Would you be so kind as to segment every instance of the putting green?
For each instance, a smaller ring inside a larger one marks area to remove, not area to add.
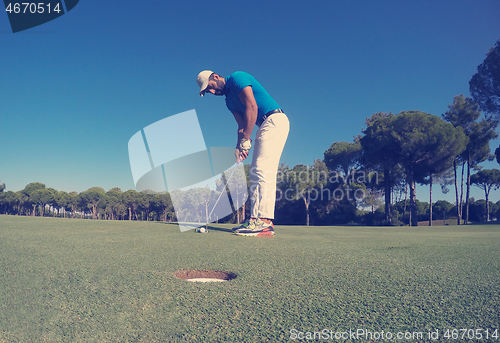
[[[280,342],[314,333],[358,332],[423,333],[425,338],[405,341],[432,342],[428,334],[437,330],[442,341],[447,329],[489,330],[490,337],[499,328],[500,296],[500,227],[496,225],[435,227],[276,227],[275,238],[239,237],[230,232],[231,225],[210,225],[210,234],[198,234],[192,231],[181,233],[175,225],[148,222],[104,221],[0,216],[0,342],[182,342],[187,341],[222,342]],[[185,269],[227,271],[238,276],[229,282],[187,282],[176,277],[176,271]],[[351,342],[371,340],[360,338]]]

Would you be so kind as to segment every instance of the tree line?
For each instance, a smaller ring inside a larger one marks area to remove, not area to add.
[[[59,191],[53,188],[47,188],[43,183],[35,182],[27,185],[23,190],[15,192],[9,191],[0,193],[0,213],[4,214],[34,216],[53,216],[67,218],[83,218],[115,220],[144,220],[171,221],[175,219],[175,215],[172,203],[168,193],[138,192],[134,190],[128,190],[124,192],[119,188],[113,188],[106,192],[102,187],[93,187],[83,192],[71,192]]]
[[[429,197],[427,217],[431,226],[433,218],[439,217],[443,214],[439,209],[436,217],[433,213],[432,186],[437,183],[445,193],[453,185],[456,194],[455,213],[447,215],[456,218],[458,224],[470,222],[470,185],[476,185],[485,192],[487,216],[483,220],[489,220],[489,214],[497,207],[489,205],[488,197],[492,189],[500,187],[500,170],[480,169],[479,163],[491,158],[489,146],[490,140],[497,137],[498,120],[491,117],[479,120],[480,111],[471,99],[461,95],[455,97],[449,111],[440,117],[419,111],[405,111],[395,115],[391,113],[376,113],[366,120],[367,127],[351,142],[335,142],[325,151],[323,160],[317,160],[310,166],[299,165],[292,168],[281,166],[282,174],[288,176],[278,184],[282,193],[295,188],[295,199],[302,200],[307,226],[311,220],[315,225],[327,225],[339,220],[346,222],[364,222],[367,218],[355,218],[360,206],[371,209],[373,215],[377,209],[378,224],[397,225],[404,223],[416,226],[422,219],[422,211],[417,202],[416,184],[429,185]],[[471,169],[480,171],[471,176]],[[287,206],[284,202],[281,207]]]
[[[109,220],[136,220],[173,222],[177,220],[172,202],[168,193],[138,192],[134,190],[122,191],[118,188],[113,188],[106,192],[101,187],[93,187],[81,193],[58,191],[38,182],[27,184],[23,190],[15,192],[11,191],[0,192],[0,213],[9,215],[46,216],[66,218],[79,218]],[[315,225],[349,224],[379,225],[384,224],[384,205],[376,203],[371,195],[356,198],[354,194],[352,200],[346,197],[332,200],[309,197],[311,213],[311,223]],[[278,194],[292,190],[293,197],[289,198],[278,195],[276,224],[306,224],[306,213],[304,201],[311,193],[303,192],[304,188],[294,189],[283,187],[287,183],[278,179]],[[183,209],[193,214],[189,219],[194,222],[205,222],[207,213],[211,209],[223,186],[221,181],[217,190],[211,190],[207,188],[195,188],[185,193]],[[432,207],[426,202],[417,201],[416,205],[420,220],[426,219],[432,210],[434,220],[442,220],[446,223],[451,223],[451,218],[456,218],[456,205],[443,200],[433,203]],[[470,206],[470,218],[474,221],[487,221],[490,215],[500,218],[500,201],[496,203],[471,199]],[[392,205],[394,220],[392,225],[408,224],[409,213],[406,200],[398,199]],[[248,214],[249,204],[247,203],[240,210],[225,218],[220,218],[219,222],[234,223],[241,221],[244,213]],[[484,174],[485,182],[480,185],[489,193],[492,184],[491,180],[499,178],[500,171],[496,170],[496,176],[488,170],[482,170],[475,175]],[[379,209],[365,211],[359,210],[360,204]],[[358,189],[366,190],[366,188],[357,188],[351,179],[352,194]],[[346,189],[347,183],[337,183],[337,189]],[[317,169],[294,167],[295,172],[299,169],[312,171]],[[297,183],[305,187],[307,182],[302,174],[302,183]],[[282,171],[289,167],[281,165]],[[316,164],[323,164],[318,159]],[[291,174],[286,175],[291,181]],[[357,181],[361,180],[358,173]]]

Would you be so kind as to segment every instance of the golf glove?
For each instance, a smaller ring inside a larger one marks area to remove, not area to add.
[[[242,151],[246,151],[250,150],[252,146],[251,144],[251,140],[249,139],[242,138],[240,141],[239,146],[239,150]]]

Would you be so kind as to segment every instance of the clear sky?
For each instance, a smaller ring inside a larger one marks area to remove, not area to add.
[[[291,122],[291,131],[281,161],[292,167],[297,164],[312,164],[335,141],[350,141],[360,133],[366,118],[376,112],[419,110],[441,116],[457,94],[469,95],[469,81],[488,51],[500,37],[500,2],[496,0],[430,0],[408,1],[395,0],[253,1],[176,1],[82,0],[72,11],[53,21],[26,31],[12,34],[6,13],[0,15],[0,128],[0,180],[9,190],[18,191],[31,182],[40,182],[59,190],[80,192],[92,187],[135,189],[128,158],[127,141],[142,128],[168,116],[193,109],[197,112],[207,147],[234,147],[236,140],[236,124],[223,99],[211,96],[199,97],[195,78],[201,70],[210,69],[224,76],[241,69],[256,77],[286,112]],[[435,199],[453,200],[453,191],[444,197],[436,188]],[[416,194],[421,201],[428,201],[426,187]],[[496,162],[481,164],[487,168],[500,168]],[[475,190],[476,199],[484,197],[481,191]],[[491,200],[500,200],[497,190]],[[492,146],[492,152],[500,143],[497,139]]]

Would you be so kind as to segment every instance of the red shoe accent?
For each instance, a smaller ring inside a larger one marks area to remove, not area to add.
[[[268,228],[267,228],[255,236],[260,237],[274,237],[275,231]]]

